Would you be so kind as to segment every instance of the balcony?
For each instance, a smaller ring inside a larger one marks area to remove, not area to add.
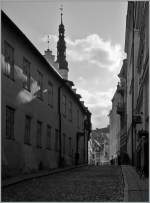
[[[123,103],[118,103],[117,106],[117,111],[116,109],[118,115],[119,113],[120,115],[124,113],[125,109]]]

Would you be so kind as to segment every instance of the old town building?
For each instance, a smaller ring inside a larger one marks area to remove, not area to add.
[[[114,95],[112,99],[112,108],[108,116],[109,116],[110,131],[110,135],[109,138],[110,136],[109,142],[110,140],[110,153],[109,156],[111,161],[113,159],[116,163],[117,161],[117,156],[120,150],[120,117],[118,113],[123,109],[121,109],[122,107],[122,103],[120,101],[120,95],[117,90],[116,90]]]
[[[121,101],[122,108],[117,108],[117,112],[120,116],[120,124],[114,123],[112,118],[110,121],[110,139],[113,139],[111,135],[111,128],[120,128],[120,132],[118,137],[118,141],[120,138],[119,156],[122,153],[128,155],[128,163],[134,165],[141,174],[148,175],[149,157],[149,138],[148,140],[149,132],[149,68],[149,1],[137,2],[128,2],[128,7],[126,21],[125,46],[124,50],[125,50],[127,56],[125,60],[123,61],[123,65],[119,74],[120,82],[117,87],[117,91],[120,96],[118,99],[118,105]],[[113,107],[110,113],[110,119],[112,116]],[[112,147],[113,143],[109,146]],[[119,149],[116,147],[116,151]]]
[[[108,126],[105,128],[97,129],[92,131],[91,134],[91,139],[89,141],[89,164],[100,165],[108,164],[109,162],[109,126]]]
[[[148,174],[148,160],[149,162],[148,155],[148,140],[149,128],[148,130],[149,122],[149,2],[129,2],[128,7],[126,25],[125,51],[127,54],[127,139],[127,151],[129,155],[131,161],[133,165],[137,167],[142,173]]]
[[[49,169],[71,165],[85,163],[88,161],[88,141],[91,128],[91,114],[80,100],[81,96],[75,93],[74,89],[71,87],[75,84],[68,80],[68,64],[66,60],[66,48],[64,36],[64,31],[65,31],[61,16],[61,23],[59,27],[59,38],[57,46],[57,62],[55,61],[51,51],[49,49],[45,51],[45,55],[43,56],[25,35],[9,18],[2,10],[1,15],[2,28],[1,43],[2,51],[1,49],[2,85],[2,124],[2,172],[3,176],[11,176],[26,172],[32,172],[43,169]]]

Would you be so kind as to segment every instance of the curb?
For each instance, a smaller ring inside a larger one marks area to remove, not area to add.
[[[47,171],[42,173],[32,174],[28,174],[23,177],[16,177],[5,180],[2,180],[1,187],[7,187],[21,182],[29,180],[36,178],[38,178],[50,175],[57,173],[61,173],[62,172],[67,171],[78,168],[88,166],[88,164],[83,164],[85,165],[81,165],[69,167],[61,169],[59,168],[51,171]]]
[[[121,166],[123,178],[124,184],[124,197],[123,202],[128,202],[128,187],[127,178],[125,174],[124,172],[123,174],[123,171],[122,166]]]
[[[142,180],[140,180],[136,173],[135,169],[131,166],[129,167],[132,167],[132,170],[130,170],[130,175],[127,173],[126,172],[127,169],[125,165],[121,165],[122,172],[123,176],[124,184],[124,197],[123,201],[126,202],[148,202],[148,198],[149,199],[147,194],[148,190],[147,185],[142,185]],[[132,177],[133,175],[133,182],[129,180],[132,178]],[[135,172],[135,176],[134,174]]]
[[[124,186],[124,193],[123,202],[128,202],[128,186],[125,175],[123,172],[123,169],[121,165],[120,165],[122,173],[123,182]]]

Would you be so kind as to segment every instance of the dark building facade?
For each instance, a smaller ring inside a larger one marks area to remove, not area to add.
[[[68,64],[65,55],[66,48],[64,43],[63,52],[58,45],[58,51],[57,62],[54,61],[54,57],[49,49],[45,52],[45,56],[42,56],[41,54],[25,35],[9,18],[2,10],[1,15],[1,47],[2,87],[2,120],[1,124],[2,128],[2,173],[3,177],[8,176],[12,176],[23,173],[28,173],[44,169],[49,169],[68,166],[69,165],[87,163],[88,159],[88,144],[89,134],[91,130],[91,114],[80,100],[80,96],[72,89],[73,83],[62,76],[59,70],[68,71]],[[65,27],[61,23],[59,30]],[[57,44],[61,44],[60,39]],[[64,42],[64,37],[62,41]]]
[[[149,151],[148,147],[149,139],[149,106],[149,2],[147,1],[140,2],[129,2],[128,7],[126,25],[125,51],[127,54],[127,151],[129,155],[132,165],[136,166],[137,169],[143,174],[148,175],[149,157]]]

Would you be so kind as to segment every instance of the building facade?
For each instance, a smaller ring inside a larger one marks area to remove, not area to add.
[[[110,152],[109,156],[110,160],[114,160],[115,164],[117,161],[117,157],[120,150],[120,118],[119,113],[122,109],[121,110],[122,106],[120,105],[122,105],[120,97],[121,97],[117,90],[116,91],[112,99],[112,108],[109,114],[110,133]]]
[[[140,173],[148,176],[149,158],[149,93],[149,2],[147,1],[137,2],[129,1],[128,5],[126,21],[125,46],[124,50],[126,53],[127,58],[123,61],[123,65],[119,74],[120,82],[117,87],[117,92],[121,96],[117,98],[118,102],[121,102],[122,108],[117,107],[117,112],[120,117],[120,123],[111,123],[114,121],[113,114],[113,110],[111,111],[110,116],[110,140],[111,136],[112,128],[120,128],[119,138],[120,140],[119,155],[125,155],[126,163],[134,165]],[[115,117],[117,119],[116,114]]]
[[[1,33],[2,31],[1,40],[1,62],[2,72],[1,76],[2,82],[2,124],[2,172],[3,176],[12,176],[21,173],[26,173],[44,169],[49,169],[88,162],[88,141],[91,128],[91,114],[80,100],[81,96],[75,93],[75,92],[72,88],[73,82],[69,81],[67,77],[62,74],[61,75],[60,66],[61,60],[54,61],[54,57],[49,49],[45,52],[45,56],[43,56],[15,24],[10,20],[6,14],[2,11],[1,14]],[[58,55],[62,56],[66,50],[64,48],[64,52]],[[62,28],[62,20],[60,26]],[[58,52],[60,52],[60,48],[58,48]],[[63,67],[66,71],[66,66]],[[65,45],[63,37],[63,44]],[[63,70],[62,65],[61,70]]]
[[[149,127],[149,1],[144,1],[142,2],[129,2],[128,7],[126,25],[125,51],[127,54],[127,139],[127,151],[129,155],[132,164],[137,167],[137,169],[141,171],[147,175],[148,173],[149,158],[148,157],[148,143],[149,139],[148,138],[149,130],[148,125]]]
[[[91,133],[91,139],[89,141],[89,164],[100,165],[108,164],[109,162],[109,125],[108,127],[94,130]]]

